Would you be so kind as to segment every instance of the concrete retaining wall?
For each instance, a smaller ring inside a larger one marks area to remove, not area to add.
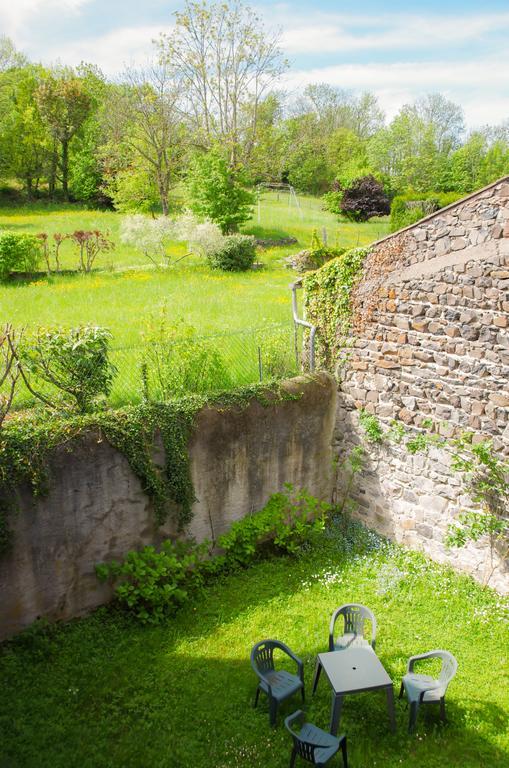
[[[171,524],[156,528],[150,503],[126,459],[106,442],[91,433],[55,455],[51,462],[50,492],[46,497],[35,500],[27,489],[19,489],[20,512],[12,516],[13,544],[9,552],[0,557],[0,639],[10,636],[40,617],[65,619],[82,614],[111,599],[111,589],[96,580],[94,564],[121,557],[131,550],[176,534]],[[324,373],[314,379],[299,378],[286,383],[285,388],[300,397],[266,406],[254,399],[245,408],[221,410],[208,407],[199,412],[190,445],[191,470],[197,499],[188,533],[198,540],[214,539],[226,531],[231,523],[262,507],[272,493],[280,491],[286,481],[328,500],[331,492],[332,448],[336,394],[334,381]]]

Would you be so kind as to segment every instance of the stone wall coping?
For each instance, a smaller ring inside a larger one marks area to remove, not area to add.
[[[505,182],[509,183],[509,174],[500,178],[486,186],[444,207],[397,231],[389,234],[378,240],[371,243],[367,248],[371,249],[401,234],[421,227],[424,223],[429,221],[438,216],[442,216],[444,213],[462,205],[468,201],[480,196],[485,192]]]

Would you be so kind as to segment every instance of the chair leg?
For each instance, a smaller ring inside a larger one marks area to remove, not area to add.
[[[297,754],[297,750],[293,747],[290,759],[290,763],[289,768],[294,768]]]
[[[404,686],[402,682],[401,684],[399,694],[399,698],[400,700],[403,696],[404,692]]]
[[[302,685],[301,692],[301,697],[303,702],[305,702],[305,689],[304,685]]]
[[[273,728],[276,724],[278,703],[275,698],[271,697],[270,700],[269,711],[270,723]]]
[[[261,688],[257,687],[255,697],[254,704],[254,708],[256,708],[258,704],[259,699],[260,689]]]
[[[416,724],[418,709],[418,702],[413,701],[410,705],[409,730],[408,728],[408,733],[413,733]]]
[[[340,744],[341,748],[343,763],[343,768],[348,768],[347,749],[347,742],[346,737],[345,735],[342,739]]]
[[[440,715],[441,721],[445,723],[446,721],[445,703],[445,699],[443,696],[440,700]]]

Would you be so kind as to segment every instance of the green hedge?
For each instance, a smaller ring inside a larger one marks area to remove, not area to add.
[[[416,222],[428,215],[455,202],[463,196],[461,193],[453,192],[441,193],[443,192],[430,192],[426,193],[411,192],[394,197],[391,205],[390,222],[390,231],[395,232]]]

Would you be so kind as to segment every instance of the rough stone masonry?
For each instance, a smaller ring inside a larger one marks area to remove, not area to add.
[[[341,375],[335,447],[342,452],[360,439],[358,412],[363,407],[388,425],[394,418],[404,423],[410,431],[419,429],[425,419],[432,419],[443,436],[451,437],[466,429],[475,431],[475,440],[491,437],[497,450],[509,454],[509,319],[509,176],[468,197],[375,244],[366,259],[363,274],[353,298],[356,324],[354,350]],[[409,546],[420,548],[437,561],[448,562],[505,593],[509,593],[508,563],[496,556],[492,563],[485,543],[448,551],[443,540],[448,525],[459,512],[473,506],[461,481],[450,469],[450,451],[436,448],[411,456],[402,445],[385,444],[372,450],[357,492],[358,512],[367,524]]]

